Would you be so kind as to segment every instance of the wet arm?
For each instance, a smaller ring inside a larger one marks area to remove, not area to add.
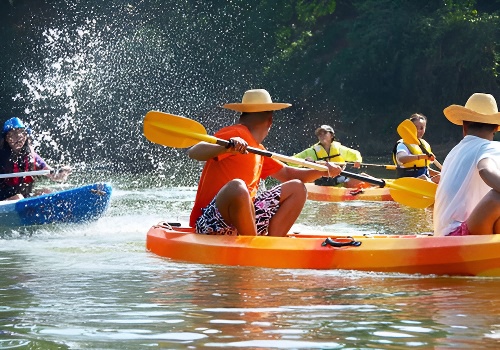
[[[405,164],[407,163],[425,159],[431,161],[435,160],[432,156],[428,156],[424,154],[417,155],[411,154],[406,154],[403,152],[398,152],[396,156],[397,159],[400,163]]]
[[[480,160],[477,166],[480,176],[486,184],[496,191],[500,193],[500,170],[497,165],[492,159],[488,158],[483,158],[485,159]]]
[[[248,144],[245,140],[239,137],[230,138],[231,144],[229,148],[215,144],[205,142],[201,142],[191,147],[188,151],[188,156],[193,159],[201,161],[206,161],[213,158],[218,156],[224,153],[240,154],[246,154],[249,152],[247,150]]]
[[[200,161],[206,161],[226,152],[227,150],[225,147],[215,144],[204,142],[200,142],[188,149],[188,156],[193,159]]]
[[[312,182],[319,178],[323,176],[327,176],[334,177],[340,174],[342,169],[337,165],[329,163],[328,166],[330,170],[329,172],[319,170],[303,168],[298,168],[286,166],[271,176],[282,182],[288,181],[294,179],[298,179],[304,182]]]
[[[357,162],[361,163],[362,161],[362,157],[359,151],[343,146],[340,146],[339,150],[342,157],[346,162]]]
[[[44,170],[48,170],[52,171],[48,174],[46,176],[52,180],[58,182],[62,182],[66,181],[68,177],[72,172],[72,168],[69,166],[63,166],[60,168],[56,170],[51,167],[47,165],[42,169]]]

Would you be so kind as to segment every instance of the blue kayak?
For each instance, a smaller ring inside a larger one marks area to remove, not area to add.
[[[7,227],[38,225],[54,223],[77,223],[96,220],[102,216],[109,206],[112,191],[112,187],[106,183],[98,183],[89,185],[18,200],[0,202],[0,226]]]

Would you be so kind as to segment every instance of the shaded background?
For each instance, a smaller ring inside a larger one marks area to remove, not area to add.
[[[244,91],[253,88],[267,88],[275,101],[292,103],[294,107],[276,113],[274,126],[265,144],[272,151],[291,155],[316,142],[313,130],[320,124],[331,124],[343,144],[360,150],[366,159],[389,163],[393,144],[399,138],[395,127],[413,112],[421,112],[429,117],[426,137],[441,163],[449,150],[461,137],[461,129],[448,123],[441,110],[450,104],[464,104],[472,92],[489,92],[500,100],[499,66],[500,62],[500,1],[368,0],[309,1],[301,0],[216,1],[104,0],[61,1],[40,0],[0,0],[0,104],[1,122],[12,116],[19,116],[30,124],[40,154],[53,164],[69,163],[79,167],[133,173],[151,171],[166,175],[172,182],[189,185],[196,184],[200,164],[187,159],[183,150],[165,148],[151,143],[142,136],[142,121],[147,110],[158,110],[200,120],[210,134],[235,120],[237,114],[219,107],[228,102],[239,102]]]

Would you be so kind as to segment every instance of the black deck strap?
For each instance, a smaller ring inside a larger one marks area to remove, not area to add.
[[[344,241],[344,242],[337,241],[329,237],[325,239],[325,241],[320,245],[324,246],[328,246],[327,245],[334,247],[354,246],[356,247],[361,245],[362,242],[354,240],[355,239],[351,237],[347,237],[343,238],[343,239],[347,238],[351,240],[347,242]]]
[[[364,193],[364,189],[360,188],[356,189],[355,189],[351,191],[350,190],[350,195],[356,196],[356,195]]]
[[[181,224],[179,223],[173,222],[169,222],[161,221],[155,226],[160,227],[167,229],[172,230],[173,227],[181,227]]]

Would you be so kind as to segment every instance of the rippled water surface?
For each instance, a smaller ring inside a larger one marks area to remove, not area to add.
[[[145,236],[150,226],[162,220],[186,222],[195,193],[195,188],[135,188],[116,181],[110,211],[97,222],[81,225],[63,225],[4,231],[0,240],[0,349],[118,349],[223,347],[227,348],[330,349],[351,349],[450,348],[497,349],[500,345],[500,279],[423,276],[335,271],[285,270],[200,265],[177,262],[155,256],[145,250]],[[355,202],[347,203],[308,202],[294,229],[301,231],[317,229],[327,232],[404,234],[431,231],[430,212],[402,207],[396,203]]]

